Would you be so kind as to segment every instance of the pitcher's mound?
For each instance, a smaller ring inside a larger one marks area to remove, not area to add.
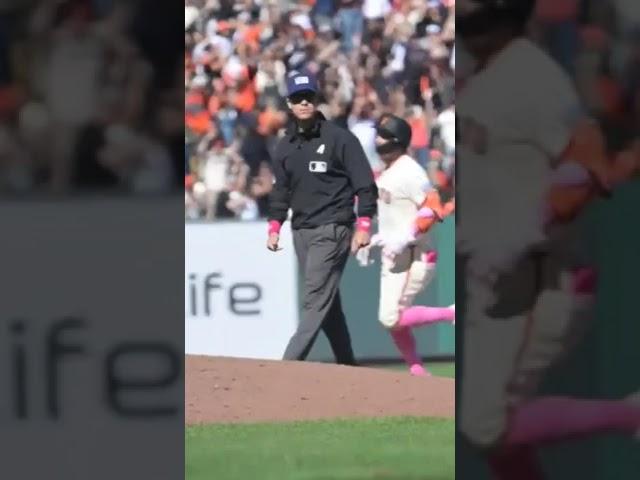
[[[360,367],[349,367],[318,363],[270,361],[213,357],[187,356],[185,368],[186,374],[185,403],[187,424],[310,420],[335,418],[406,416],[454,417],[455,383],[452,379],[434,377],[416,378],[407,373]]]

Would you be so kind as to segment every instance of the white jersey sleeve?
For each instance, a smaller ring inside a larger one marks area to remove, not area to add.
[[[433,187],[424,169],[415,164],[416,168],[412,168],[410,173],[407,177],[407,181],[403,186],[406,197],[410,199],[419,207],[425,199],[426,193],[432,189]]]
[[[394,239],[398,240],[405,239],[412,230],[420,207],[426,195],[426,189],[430,184],[425,171],[416,161],[405,154],[395,162],[381,174],[377,181],[379,190],[378,211],[378,223],[379,233],[386,239]]]
[[[534,109],[532,117],[532,131],[534,135],[534,141],[542,150],[545,154],[554,159],[560,156],[569,144],[575,127],[578,121],[584,114],[578,95],[571,81],[558,66],[553,65],[554,68],[548,68],[543,84],[537,90],[536,100],[532,105]]]

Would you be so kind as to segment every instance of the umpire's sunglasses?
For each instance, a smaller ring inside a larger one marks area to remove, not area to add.
[[[288,97],[289,101],[293,104],[299,104],[305,101],[314,104],[317,99],[316,93],[309,91],[302,92],[296,93]]]

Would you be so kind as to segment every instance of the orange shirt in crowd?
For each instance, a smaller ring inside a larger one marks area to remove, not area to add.
[[[222,20],[217,23],[217,31],[220,32],[225,32],[233,27],[232,23],[229,21]]]
[[[5,87],[0,88],[0,114],[3,115],[7,114],[8,115],[13,114],[25,100],[25,96],[24,91],[19,87],[14,85],[10,85]]]
[[[260,49],[260,38],[263,28],[261,24],[254,25],[250,25],[246,27],[243,33],[243,42],[247,44],[254,52],[258,52]]]
[[[412,148],[424,148],[428,147],[429,143],[429,138],[426,120],[424,117],[418,117],[412,116],[408,121],[412,131],[411,144]]]
[[[235,100],[234,104],[237,109],[242,112],[248,113],[255,109],[257,98],[254,82],[252,81],[247,81],[243,86],[239,86],[235,96]]]
[[[450,184],[450,180],[446,174],[442,171],[438,170],[435,173],[435,181],[437,184],[438,188],[443,189],[447,188]]]
[[[276,133],[286,122],[286,114],[277,110],[267,109],[258,115],[258,131],[261,135],[268,136]]]
[[[205,106],[205,96],[203,92],[195,90],[196,91],[190,91],[186,93],[185,98],[185,106]]]
[[[597,80],[597,87],[598,95],[601,100],[603,111],[610,119],[619,119],[623,114],[623,95],[619,84],[614,79],[604,76]]]
[[[208,105],[208,110],[210,115],[212,116],[216,115],[219,111],[221,106],[221,100],[218,96],[214,94],[209,98]]]
[[[419,86],[421,94],[425,94],[430,88],[430,84],[429,77],[425,75],[420,78],[420,81]]]
[[[578,0],[538,0],[536,5],[535,16],[540,20],[548,22],[553,22],[569,20],[576,20],[578,13]]]
[[[210,130],[212,126],[211,119],[207,110],[203,110],[196,113],[185,113],[185,125],[196,134],[201,135],[207,134]]]
[[[205,107],[206,98],[202,91],[188,91],[185,96],[185,105],[186,109],[185,114],[185,125],[197,134],[206,134],[209,130],[211,126],[211,119],[209,113]]]
[[[596,25],[583,25],[580,29],[580,34],[583,47],[595,50],[604,50],[608,45],[610,41],[608,33],[601,27]]]

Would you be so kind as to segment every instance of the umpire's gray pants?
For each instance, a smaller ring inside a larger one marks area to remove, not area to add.
[[[284,353],[284,360],[305,360],[320,330],[326,334],[338,364],[355,365],[350,336],[342,309],[339,291],[339,284],[348,258],[353,231],[351,227],[335,224],[330,224],[314,228],[293,230],[293,239],[295,249],[303,276],[303,295],[301,320]]]

